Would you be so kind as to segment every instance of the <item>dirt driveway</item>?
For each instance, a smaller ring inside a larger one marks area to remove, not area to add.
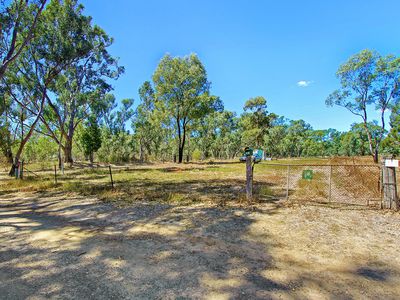
[[[0,299],[41,299],[46,298],[91,299],[229,299],[235,298],[252,299],[329,299],[333,298],[348,299],[382,298],[395,299],[400,297],[400,214],[372,210],[311,206],[290,206],[274,203],[260,205],[255,211],[242,208],[221,208],[205,205],[175,206],[167,204],[141,203],[122,209],[75,195],[52,193],[25,193],[0,195]]]

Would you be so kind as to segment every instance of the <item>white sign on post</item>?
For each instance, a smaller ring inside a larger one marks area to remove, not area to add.
[[[385,166],[388,167],[397,167],[395,168],[399,167],[399,160],[386,159],[385,162]]]

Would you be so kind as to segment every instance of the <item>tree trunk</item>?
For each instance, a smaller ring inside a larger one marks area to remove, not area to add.
[[[64,149],[64,162],[67,163],[73,164],[72,151],[72,139],[68,137],[67,137],[65,141],[65,145],[63,151]]]
[[[374,163],[378,163],[379,156],[378,151],[378,149],[375,149],[374,153],[373,158]]]
[[[62,165],[62,160],[60,148],[59,147],[58,156],[57,154],[58,160],[58,167],[61,171]]]
[[[92,151],[89,155],[89,160],[91,165],[93,165],[94,159],[94,154]]]
[[[184,149],[184,145],[180,145],[178,151],[178,163],[182,163],[183,161],[183,155]]]
[[[26,138],[22,140],[18,150],[13,161],[9,172],[9,176],[13,176],[15,175],[15,171],[17,167],[17,165],[19,161],[25,145],[29,138]]]
[[[43,110],[44,103],[44,99],[42,99],[42,103],[40,109],[38,113],[38,115],[35,120],[32,124],[30,128],[25,137],[22,138],[18,149],[13,162],[11,168],[9,172],[9,176],[14,176],[16,167],[16,163],[18,163],[22,154],[24,148],[26,144],[32,135],[35,128],[42,112]]]
[[[140,150],[139,156],[139,160],[142,164],[144,161],[144,151],[143,146],[143,142],[141,139],[140,143],[140,147],[139,151]]]
[[[367,123],[365,118],[364,120],[364,128],[366,132],[368,140],[370,153],[372,155],[374,163],[378,163],[378,149],[376,146],[374,150],[372,136],[368,128]]]
[[[15,163],[12,163],[9,173],[9,176],[13,177],[15,175],[16,165]]]
[[[183,127],[182,142],[180,143],[179,148],[179,156],[178,163],[182,163],[183,161],[184,149],[186,138],[186,128],[184,125]]]
[[[12,151],[11,149],[7,149],[5,152],[5,157],[6,155],[7,161],[10,165],[11,164],[14,162]]]

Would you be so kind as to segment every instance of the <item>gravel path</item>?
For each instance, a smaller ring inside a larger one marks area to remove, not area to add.
[[[283,203],[267,203],[252,210],[241,208],[220,208],[203,205],[177,206],[166,204],[138,203],[123,209],[72,194],[42,193],[0,195],[0,298],[5,299],[184,299],[305,299],[357,299],[376,298],[395,299],[400,297],[400,215],[396,213],[362,209],[334,208],[323,206],[289,206]]]

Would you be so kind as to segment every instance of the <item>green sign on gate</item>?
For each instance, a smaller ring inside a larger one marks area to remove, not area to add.
[[[313,171],[311,170],[303,170],[302,177],[304,179],[308,180],[312,180],[313,178]]]

